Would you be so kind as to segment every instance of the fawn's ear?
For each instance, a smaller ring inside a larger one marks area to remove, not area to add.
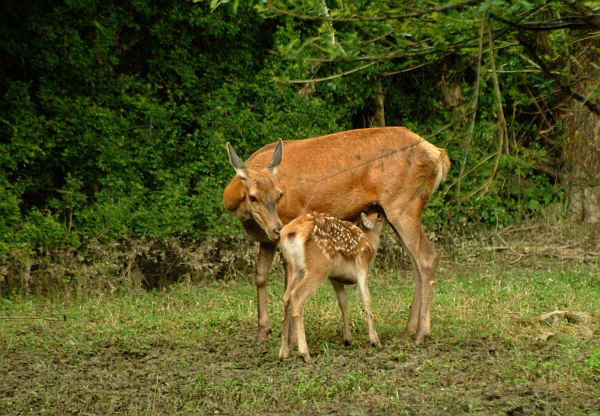
[[[373,229],[373,225],[369,218],[368,217],[363,211],[361,214],[361,218],[363,225],[367,230],[371,230]]]

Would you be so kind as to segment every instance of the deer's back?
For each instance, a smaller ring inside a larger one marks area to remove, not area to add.
[[[448,159],[443,151],[404,127],[379,128],[352,130],[305,140],[284,141],[283,159],[276,177],[278,184],[285,192],[277,210],[284,225],[304,213],[312,211],[324,212],[343,219],[354,220],[365,206],[373,202],[385,203],[387,199],[417,191],[430,193],[441,179],[435,170],[442,158]],[[261,168],[268,164],[275,148],[272,143],[257,151],[247,160],[246,165],[252,168]],[[421,183],[427,184],[419,190]]]

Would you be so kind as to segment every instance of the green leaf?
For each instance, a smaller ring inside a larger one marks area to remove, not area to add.
[[[536,200],[532,199],[528,201],[528,208],[529,210],[537,212],[540,211],[541,207],[540,203]]]

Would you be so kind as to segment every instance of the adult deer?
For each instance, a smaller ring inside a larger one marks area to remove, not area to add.
[[[286,263],[286,275],[289,279],[284,297],[282,341],[279,357],[283,359],[289,357],[290,339],[297,339],[298,352],[307,363],[311,359],[306,339],[304,325],[304,306],[308,298],[317,291],[325,279],[329,278],[336,293],[342,314],[344,340],[347,346],[351,343],[352,337],[348,321],[347,305],[348,300],[344,285],[358,284],[361,299],[369,330],[369,340],[373,346],[381,346],[374,324],[370,303],[370,295],[367,283],[368,272],[376,256],[381,233],[388,222],[380,212],[372,212],[368,215],[363,212],[356,224],[319,213],[311,213],[300,216],[283,227],[280,233],[280,247]]]
[[[226,207],[242,224],[249,236],[260,243],[255,275],[258,298],[258,331],[257,342],[262,343],[267,339],[270,328],[267,308],[266,285],[282,226],[306,212],[317,211],[345,220],[355,220],[366,205],[376,203],[380,205],[411,261],[415,272],[415,290],[405,334],[416,332],[415,342],[420,345],[430,333],[430,315],[435,273],[439,257],[425,235],[421,223],[421,214],[432,193],[445,179],[450,167],[450,162],[445,151],[431,144],[416,134],[403,127],[378,128],[354,130],[308,139],[270,144],[255,152],[244,164],[228,143],[229,159],[238,174],[225,189],[223,198]]]

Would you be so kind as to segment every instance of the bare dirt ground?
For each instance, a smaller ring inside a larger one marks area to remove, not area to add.
[[[86,351],[67,346],[45,351],[11,351],[0,359],[0,414],[15,414],[269,414],[383,415],[392,414],[483,414],[512,415],[547,414],[598,414],[600,408],[599,379],[577,384],[536,379],[507,382],[506,365],[513,360],[512,355],[522,353],[500,339],[474,339],[461,345],[451,345],[452,340],[432,341],[425,348],[417,349],[406,344],[404,353],[399,356],[397,346],[390,342],[378,351],[362,345],[347,349],[333,343],[329,354],[315,350],[313,363],[305,364],[298,360],[278,362],[275,349],[257,347],[253,338],[254,328],[247,326],[237,337],[221,339],[196,349],[178,348],[174,345],[146,345],[139,349],[123,349],[116,345],[89,344]],[[531,346],[547,362],[561,360],[552,344],[543,343]],[[311,389],[315,395],[315,402],[311,401]]]

